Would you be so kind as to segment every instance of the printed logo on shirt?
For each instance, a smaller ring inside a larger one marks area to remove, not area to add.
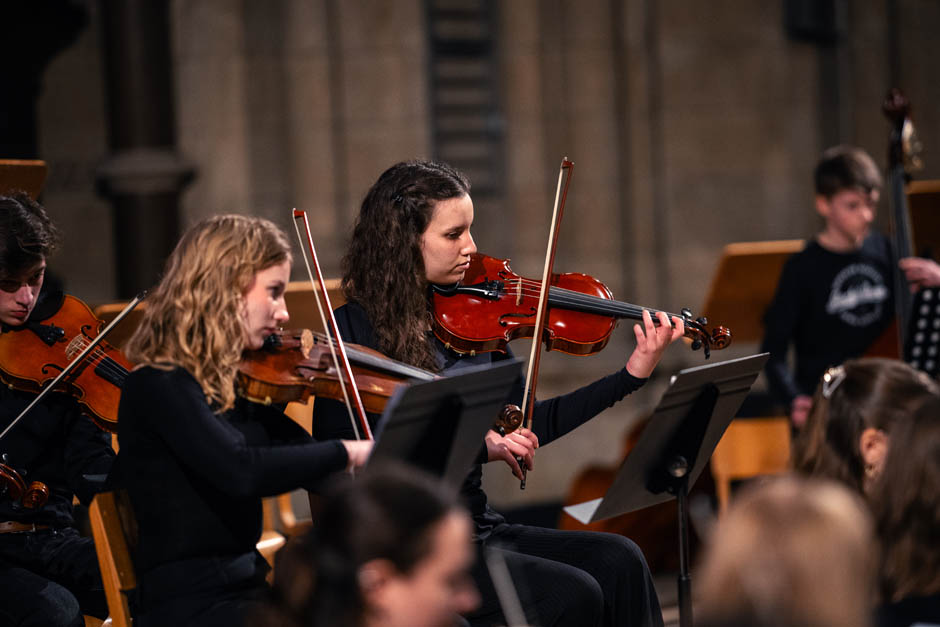
[[[835,315],[846,324],[857,327],[864,327],[880,319],[882,315],[884,302],[889,298],[889,291],[881,274],[872,266],[860,263],[849,265],[838,273],[834,279],[825,311],[831,315]]]

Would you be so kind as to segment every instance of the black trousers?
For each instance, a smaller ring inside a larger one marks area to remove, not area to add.
[[[0,626],[82,627],[84,623],[83,614],[89,614],[104,619],[108,613],[94,544],[92,538],[82,537],[73,527],[59,530],[46,529],[33,532],[0,534]]]
[[[248,622],[269,598],[270,589],[264,580],[269,568],[263,557],[256,552],[233,556],[197,558],[167,563],[146,573],[140,578],[138,594],[139,607],[134,624],[143,627],[161,627],[171,625],[198,625],[202,627],[237,627]]]
[[[614,534],[583,531],[564,531],[519,525],[500,524],[481,544],[498,549],[504,557],[517,588],[529,624],[545,627],[566,626],[587,627],[596,626],[663,627],[662,614],[649,570],[641,551],[630,539]],[[506,624],[491,580],[482,556],[478,555],[473,574],[481,593],[481,607],[467,618],[473,627]]]

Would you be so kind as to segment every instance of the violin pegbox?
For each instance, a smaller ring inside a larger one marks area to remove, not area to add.
[[[723,349],[730,345],[732,337],[731,330],[723,326],[717,326],[709,333],[707,328],[708,320],[704,317],[693,318],[692,311],[688,308],[681,308],[680,313],[686,328],[685,336],[692,340],[691,345],[692,350],[704,349],[704,358],[708,359],[712,348],[719,350]]]

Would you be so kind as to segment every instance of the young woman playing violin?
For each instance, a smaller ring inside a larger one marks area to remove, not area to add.
[[[289,320],[284,298],[291,267],[290,247],[284,235],[271,221],[229,214],[206,220],[189,229],[170,256],[162,279],[148,300],[145,315],[127,347],[128,358],[140,365],[127,377],[122,393],[118,432],[120,451],[115,472],[117,484],[127,487],[139,526],[139,544],[135,565],[138,570],[140,625],[239,625],[247,610],[265,597],[267,564],[254,548],[261,534],[262,497],[313,486],[326,474],[363,465],[373,442],[342,441],[316,442],[278,409],[236,397],[235,378],[244,349],[260,349],[266,337]]]
[[[430,284],[452,284],[461,280],[476,249],[470,230],[474,217],[467,179],[448,165],[428,162],[406,162],[392,166],[379,177],[364,199],[344,264],[343,287],[349,302],[337,310],[337,320],[345,340],[375,348],[397,360],[444,373],[468,366],[491,363],[507,356],[493,352],[461,357],[430,334],[428,303]],[[589,532],[560,531],[509,524],[487,505],[479,464],[472,469],[461,491],[471,512],[479,545],[501,545],[512,572],[524,581],[523,604],[531,625],[662,625],[662,615],[644,557],[636,545],[622,536]],[[535,447],[563,436],[640,387],[651,373],[667,346],[684,334],[680,319],[673,328],[665,314],[660,314],[658,327],[644,310],[642,324],[635,327],[637,346],[623,369],[571,393],[535,404],[534,432],[522,428],[504,437],[490,430],[478,462],[504,460],[520,478],[522,473],[516,456],[531,470]],[[505,624],[491,580],[480,562],[473,573],[481,590],[482,607],[467,617],[473,625]],[[345,437],[349,429],[344,410],[336,403],[319,399],[315,405],[314,434],[317,438]]]
[[[93,540],[81,537],[74,525],[72,502],[75,495],[86,505],[102,486],[87,477],[108,475],[114,458],[109,436],[81,414],[77,403],[64,393],[49,394],[0,439],[0,453],[4,453],[3,477],[24,481],[0,484],[0,625],[83,626],[83,613],[106,618],[107,609]],[[59,236],[45,210],[23,193],[0,197],[0,319],[3,342],[19,332],[36,337],[31,331],[56,313],[63,300],[62,292],[43,290],[47,257],[55,247]],[[0,389],[0,432],[5,431],[37,394],[2,385]],[[33,500],[21,489],[37,480],[49,490],[34,493],[40,498]],[[0,363],[5,383],[12,383],[6,372],[20,370],[22,363]],[[23,361],[28,355],[14,354],[5,359]]]

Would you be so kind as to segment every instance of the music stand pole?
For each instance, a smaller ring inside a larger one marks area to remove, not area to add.
[[[769,356],[765,353],[684,370],[675,375],[638,442],[619,470],[614,481],[603,498],[565,507],[565,511],[584,525],[677,498],[678,509],[680,570],[677,583],[680,619],[680,627],[692,627],[692,603],[689,559],[688,492],[707,464],[711,454]]]
[[[677,580],[679,615],[680,627],[692,627],[691,578],[689,560],[688,505],[688,476],[689,465],[686,459],[681,455],[676,455],[669,467],[669,472],[679,480],[676,492],[678,516],[679,554],[679,572]]]

